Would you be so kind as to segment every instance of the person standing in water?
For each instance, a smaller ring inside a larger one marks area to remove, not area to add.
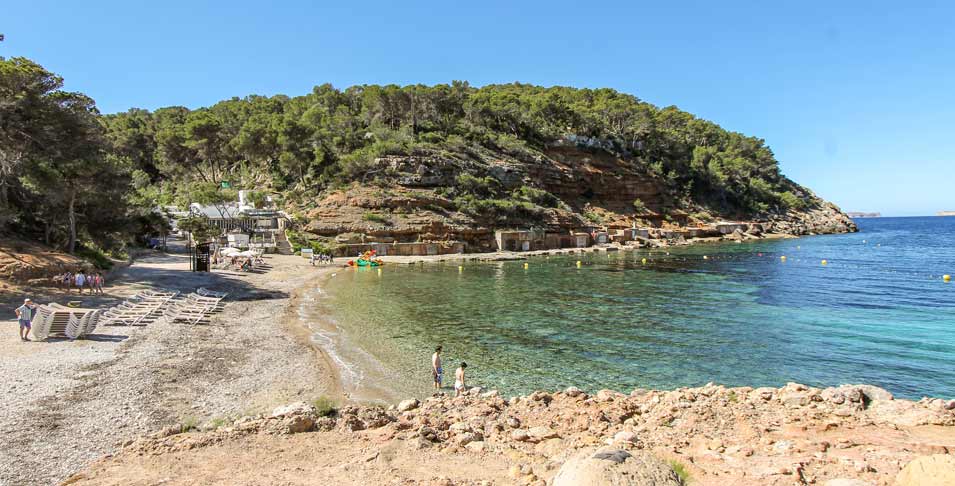
[[[443,372],[441,358],[442,346],[438,345],[435,349],[435,351],[432,357],[432,370],[434,386],[435,389],[438,390],[442,387],[443,376]]]
[[[454,386],[455,390],[455,397],[462,395],[466,389],[465,374],[465,370],[467,367],[467,362],[462,362],[460,366],[455,373],[455,382]]]

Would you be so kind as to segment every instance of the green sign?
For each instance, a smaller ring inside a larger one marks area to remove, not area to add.
[[[226,189],[231,188],[231,182],[229,181],[221,181],[220,184],[221,188],[222,188]]]

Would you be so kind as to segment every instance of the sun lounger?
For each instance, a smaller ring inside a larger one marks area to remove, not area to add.
[[[164,312],[164,317],[170,322],[187,322],[191,324],[197,324],[209,318],[212,313],[220,311],[223,305],[222,301],[229,294],[224,292],[218,292],[199,287],[196,292],[188,295],[179,300],[171,301],[166,308]]]
[[[47,338],[50,332],[50,327],[52,323],[52,316],[53,312],[50,307],[40,305],[37,310],[37,314],[32,323],[32,332],[35,339],[44,340]]]

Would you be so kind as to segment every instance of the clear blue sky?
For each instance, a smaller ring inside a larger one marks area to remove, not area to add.
[[[65,77],[68,88],[94,96],[103,113],[171,105],[204,106],[233,96],[307,93],[313,85],[329,82],[340,88],[362,83],[433,84],[459,79],[477,85],[516,81],[538,84],[615,88],[661,106],[674,105],[728,128],[767,139],[788,175],[848,210],[880,211],[887,215],[919,215],[955,206],[955,2],[808,1],[602,2],[519,1],[431,2],[275,2],[251,1],[67,2],[0,0],[0,31],[6,35],[0,56],[27,56]]]

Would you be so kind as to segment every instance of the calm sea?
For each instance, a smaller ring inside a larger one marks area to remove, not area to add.
[[[302,315],[311,320],[329,311],[332,316],[315,336],[344,368],[343,378],[356,395],[399,397],[430,392],[430,353],[435,345],[444,345],[447,378],[459,361],[467,361],[472,382],[510,394],[575,386],[591,390],[698,386],[711,381],[732,386],[780,386],[791,380],[820,387],[859,382],[883,387],[902,397],[955,397],[955,283],[943,284],[942,275],[955,273],[955,217],[859,219],[860,233],[751,243],[707,245],[659,250],[531,258],[525,262],[458,263],[384,267],[380,274],[374,269],[341,270],[324,290],[314,292]]]

